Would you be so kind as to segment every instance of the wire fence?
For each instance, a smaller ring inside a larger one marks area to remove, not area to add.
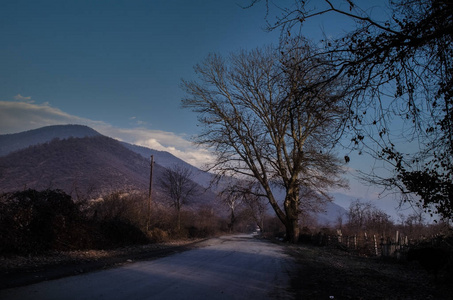
[[[400,234],[398,230],[391,236],[380,236],[376,234],[370,234],[366,232],[359,234],[353,234],[345,235],[341,230],[337,230],[336,233],[329,232],[331,233],[320,232],[316,234],[309,234],[301,235],[301,242],[309,242],[315,245],[322,246],[334,246],[343,249],[343,250],[354,251],[361,255],[368,256],[372,256],[391,257],[399,259],[407,250],[415,245],[422,243],[428,244],[434,246],[440,246],[440,244],[443,240],[443,236],[421,237],[417,239],[410,239],[408,236]]]

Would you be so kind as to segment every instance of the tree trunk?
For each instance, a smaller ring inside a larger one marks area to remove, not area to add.
[[[180,202],[178,199],[176,206],[177,212],[177,231],[179,232],[181,228],[181,215],[180,211],[181,207]]]
[[[228,225],[229,229],[229,231],[231,234],[234,230],[234,225],[236,218],[234,213],[234,209],[231,209],[230,222]]]
[[[298,220],[296,219],[291,219],[290,221],[289,219],[285,225],[286,231],[286,239],[291,243],[297,243],[299,239],[299,235],[300,231],[298,224]]]
[[[180,209],[178,209],[177,212],[177,228],[178,232],[180,231],[181,227],[181,222]]]
[[[286,198],[284,204],[285,208],[286,218],[284,225],[286,230],[286,238],[289,242],[293,243],[297,243],[299,239],[299,226],[298,222],[299,218],[299,189],[296,185],[295,187],[288,188]]]

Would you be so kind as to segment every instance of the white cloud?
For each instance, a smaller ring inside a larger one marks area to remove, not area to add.
[[[14,96],[14,99],[20,101],[26,101],[30,103],[32,103],[35,101],[31,100],[31,96],[25,97],[20,94],[18,94]]]
[[[183,136],[174,133],[158,130],[150,130],[142,127],[129,129],[111,127],[100,127],[94,128],[103,134],[119,140],[150,148],[161,151],[166,151],[189,163],[198,167],[204,167],[206,163],[211,162],[213,158],[211,153],[205,149],[199,148],[197,147]]]
[[[0,101],[0,134],[16,133],[51,125],[72,124],[77,124],[89,126],[102,134],[122,141],[147,147],[161,151],[166,151],[191,164],[198,167],[203,167],[207,162],[212,160],[212,156],[207,150],[198,148],[182,135],[178,135],[174,133],[158,130],[151,130],[143,127],[133,128],[119,128],[105,122],[92,120],[68,114],[57,108],[51,107],[48,103],[40,104],[35,104],[24,102],[16,102]]]
[[[0,101],[0,134],[16,133],[19,132],[34,129],[45,126],[64,124],[80,124],[92,127],[101,125],[104,122],[94,121],[71,115],[64,112],[57,108],[51,107],[48,103],[40,104],[36,104],[25,102],[16,102]]]

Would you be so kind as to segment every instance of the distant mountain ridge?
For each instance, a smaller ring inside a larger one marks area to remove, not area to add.
[[[12,152],[27,148],[30,146],[42,144],[52,141],[53,139],[82,138],[86,137],[103,136],[99,132],[85,125],[76,125],[71,124],[67,125],[53,125],[13,134],[0,135],[0,157],[7,155]],[[194,180],[204,187],[208,187],[213,176],[206,173],[176,157],[168,152],[156,150],[124,142],[120,142],[123,146],[149,160],[152,154],[156,163],[165,168],[170,168],[177,164],[181,164],[192,170]]]
[[[14,150],[0,157],[0,193],[9,192],[30,188],[39,190],[48,189],[60,189],[74,197],[84,196],[95,197],[104,196],[113,192],[148,192],[150,171],[150,160],[148,155],[131,150],[141,148],[102,135],[96,131],[86,126],[76,125],[64,125],[60,126],[51,126],[16,134],[0,135],[0,141],[9,141],[15,144]],[[161,191],[159,181],[165,169],[159,162],[161,161],[167,165],[179,164],[183,163],[192,168],[196,169],[169,153],[148,149],[156,156],[153,171],[153,194],[156,200]],[[211,201],[216,197],[212,192],[207,191],[192,202],[193,208]]]
[[[53,125],[13,134],[0,135],[0,157],[15,151],[27,148],[27,147],[48,142],[56,138],[61,139],[65,139],[70,137],[79,138],[97,136],[102,135],[88,126],[80,125]]]

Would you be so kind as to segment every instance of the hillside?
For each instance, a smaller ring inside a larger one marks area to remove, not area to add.
[[[338,222],[339,218],[342,218],[342,221],[345,222],[347,221],[347,210],[342,207],[339,205],[333,202],[327,202],[322,212],[316,214],[316,219],[319,225],[329,226],[330,225],[336,225]]]
[[[27,148],[30,146],[46,143],[56,139],[81,138],[87,137],[102,136],[102,135],[90,127],[82,125],[53,125],[14,134],[10,134],[0,135],[0,157],[5,156],[13,152]],[[165,168],[171,167],[177,164],[183,165],[191,170],[195,181],[204,187],[208,187],[212,177],[212,175],[198,169],[169,153],[164,151],[160,151],[124,142],[119,142],[125,147],[134,152],[139,154],[149,161],[152,154],[156,163]]]
[[[207,172],[201,170],[191,165],[171,154],[167,152],[155,150],[148,148],[123,142],[122,143],[125,147],[139,154],[148,160],[152,154],[154,157],[154,161],[160,165],[166,168],[170,168],[176,165],[182,165],[192,171],[192,179],[202,186],[208,188],[213,178],[213,175]]]
[[[1,193],[25,188],[42,189],[61,189],[70,194],[78,193],[99,195],[110,191],[135,189],[142,190],[147,190],[149,177],[149,161],[122,146],[118,141],[104,136],[97,136],[81,138],[55,139],[47,143],[35,145],[12,153],[6,156],[0,157],[0,181]],[[163,169],[160,165],[155,165],[155,173],[158,177]]]
[[[36,129],[13,134],[0,135],[0,156],[4,156],[12,152],[29,147],[30,146],[48,142],[56,138],[63,139],[71,137],[78,138],[96,136],[101,136],[98,132],[88,126],[78,125],[56,125],[52,126],[48,126]]]

